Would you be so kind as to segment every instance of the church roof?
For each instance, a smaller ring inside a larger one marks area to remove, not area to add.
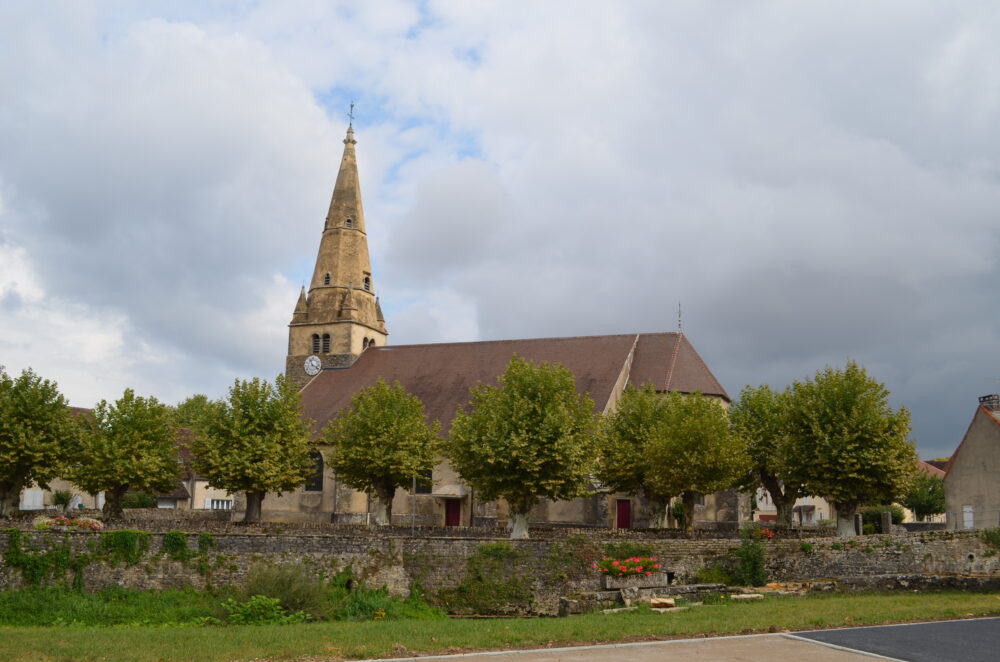
[[[375,347],[367,349],[350,368],[324,370],[308,383],[302,391],[303,413],[317,423],[317,431],[349,404],[354,394],[382,379],[389,383],[397,381],[423,401],[428,420],[440,420],[446,434],[456,409],[470,400],[469,389],[479,383],[494,384],[514,354],[534,362],[561,363],[574,374],[578,392],[589,393],[598,411],[604,410],[623,372],[627,372],[629,385],[640,386],[650,380],[659,391],[701,392],[729,400],[728,395],[682,333],[655,333],[454,343]]]

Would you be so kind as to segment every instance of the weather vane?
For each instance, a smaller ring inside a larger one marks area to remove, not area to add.
[[[349,127],[352,127],[354,115],[353,111],[354,109],[355,104],[353,100],[350,103],[349,111],[348,115],[349,119]]]

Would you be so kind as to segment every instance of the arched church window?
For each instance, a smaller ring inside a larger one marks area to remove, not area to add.
[[[368,338],[364,338],[363,343],[363,349],[367,349],[371,344],[371,342]]]
[[[364,290],[366,291],[370,291],[371,289],[371,279],[369,276],[365,276],[363,282]]]
[[[322,353],[329,353],[330,349],[330,334],[323,334],[322,339]]]
[[[304,491],[309,492],[321,492],[323,489],[324,463],[322,454],[317,451],[310,452],[310,458],[313,462],[313,471],[307,480],[304,487]]]
[[[326,285],[330,285],[331,281],[331,277],[329,273],[325,273],[323,280],[323,284]]]
[[[353,220],[349,218],[345,220],[345,227],[349,228],[353,228]]]
[[[312,353],[315,354],[319,353],[320,349],[320,338],[318,334],[312,334]]]

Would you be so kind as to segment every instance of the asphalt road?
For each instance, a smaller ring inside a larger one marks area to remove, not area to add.
[[[795,637],[834,645],[855,651],[867,652],[909,662],[1000,662],[1000,618],[987,618],[956,621],[868,627],[795,633]]]

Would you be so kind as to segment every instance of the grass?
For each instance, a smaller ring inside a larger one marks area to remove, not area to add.
[[[558,619],[412,620],[319,623],[298,625],[187,628],[151,627],[0,627],[0,659],[21,662],[133,660],[137,662],[175,660],[209,661],[263,659],[286,660],[309,657],[334,659],[384,657],[408,653],[451,652],[486,649],[667,638],[700,634],[743,634],[787,629],[793,630],[1000,614],[1000,594],[952,593],[923,594],[820,595],[801,598],[775,597],[759,602],[694,607],[686,611],[663,615],[645,611],[608,615],[589,615]]]

